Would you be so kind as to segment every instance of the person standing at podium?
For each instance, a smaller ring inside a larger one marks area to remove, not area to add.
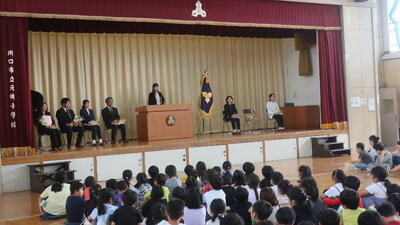
[[[266,104],[266,108],[268,116],[270,120],[274,119],[277,121],[278,125],[278,130],[284,130],[284,120],[283,113],[282,113],[278,104],[276,101],[276,97],[274,93],[272,93],[268,95],[269,100]]]
[[[226,103],[224,106],[224,120],[227,121],[231,121],[233,132],[234,135],[239,135],[240,133],[240,120],[235,104],[233,104],[233,97],[231,96],[227,96],[226,99]]]
[[[154,83],[152,86],[152,91],[149,95],[148,100],[148,105],[160,105],[165,104],[165,99],[161,92],[159,90],[159,85],[158,83]]]
[[[111,97],[107,97],[105,101],[106,105],[107,105],[102,111],[102,117],[107,129],[111,129],[112,130],[111,137],[111,144],[115,144],[116,143],[115,139],[117,130],[120,129],[122,138],[122,142],[126,143],[126,129],[125,124],[119,124],[120,116],[117,108],[113,107],[113,98]]]

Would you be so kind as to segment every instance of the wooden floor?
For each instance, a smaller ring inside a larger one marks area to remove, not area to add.
[[[330,186],[332,182],[330,176],[332,170],[339,168],[345,170],[347,175],[355,175],[359,177],[362,183],[361,186],[364,187],[372,183],[370,176],[367,172],[357,171],[350,171],[351,162],[350,162],[351,156],[340,156],[342,157],[328,158],[302,158],[298,159],[269,162],[268,164],[273,166],[278,171],[282,172],[286,179],[293,181],[297,179],[297,169],[299,165],[305,164],[310,166],[313,170],[313,174],[318,183],[320,190],[322,190]],[[38,194],[31,192],[17,192],[0,195],[0,225],[8,224],[11,225],[22,224],[20,225],[43,224],[62,225],[65,220],[63,219],[52,221],[42,221],[39,219],[38,202]],[[399,174],[392,174],[390,178],[393,182],[399,183],[400,179]],[[264,165],[264,163],[258,163],[256,166],[256,172],[261,176],[261,169]],[[235,169],[241,166],[234,166]]]

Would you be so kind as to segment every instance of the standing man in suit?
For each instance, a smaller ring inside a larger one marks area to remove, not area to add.
[[[98,143],[99,145],[103,145],[100,126],[96,123],[94,125],[92,121],[96,121],[96,119],[93,111],[90,107],[90,101],[86,99],[84,101],[83,99],[82,109],[80,110],[80,114],[83,120],[82,121],[85,130],[90,130],[92,133],[92,146],[96,146],[96,138],[98,138]]]
[[[73,132],[77,132],[78,133],[76,143],[76,147],[78,148],[82,148],[83,146],[81,143],[84,132],[84,130],[80,123],[74,122],[74,119],[75,115],[74,111],[70,109],[71,107],[71,103],[69,98],[64,98],[60,101],[62,106],[56,113],[56,119],[57,117],[59,127],[62,133],[66,133],[67,135],[67,147],[71,149],[72,137]]]
[[[152,92],[150,92],[148,100],[148,105],[160,105],[165,104],[165,99],[161,92],[159,92],[159,85],[156,83],[155,82],[152,86]]]
[[[105,101],[106,105],[107,105],[102,111],[102,117],[107,129],[111,129],[112,131],[111,143],[114,144],[116,143],[115,140],[117,130],[120,129],[122,138],[122,142],[125,143],[127,142],[126,137],[126,129],[125,124],[118,124],[120,119],[119,113],[117,108],[113,107],[113,98],[111,97],[107,97]]]

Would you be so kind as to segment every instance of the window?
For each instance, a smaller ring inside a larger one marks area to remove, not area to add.
[[[387,18],[388,38],[388,47],[390,52],[400,52],[400,0],[388,0],[386,1],[387,13]]]

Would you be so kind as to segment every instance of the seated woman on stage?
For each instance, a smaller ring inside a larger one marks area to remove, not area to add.
[[[62,146],[60,132],[55,126],[54,120],[51,115],[52,114],[48,111],[48,107],[46,102],[42,102],[40,107],[38,111],[35,112],[34,117],[34,124],[37,128],[38,133],[41,135],[49,135],[51,140],[52,150],[56,150],[61,149],[61,144]]]
[[[165,104],[165,99],[161,92],[159,92],[159,84],[155,83],[152,86],[152,91],[149,95],[148,101],[148,105],[160,105]]]
[[[277,121],[279,130],[283,130],[284,128],[284,121],[283,114],[280,110],[278,103],[276,102],[276,98],[274,93],[270,93],[272,94],[269,94],[269,100],[266,104],[266,109],[270,120],[274,119]]]
[[[226,99],[226,103],[224,106],[224,120],[227,121],[231,121],[233,132],[234,135],[240,134],[240,121],[237,110],[235,104],[233,104],[233,97],[231,96],[227,96]]]
[[[82,121],[85,130],[90,130],[92,133],[92,145],[96,145],[96,138],[98,138],[98,143],[99,145],[103,145],[103,144],[100,127],[96,121],[96,119],[93,111],[90,107],[90,101],[86,99],[83,102],[82,108],[80,111],[80,116],[82,117]]]

